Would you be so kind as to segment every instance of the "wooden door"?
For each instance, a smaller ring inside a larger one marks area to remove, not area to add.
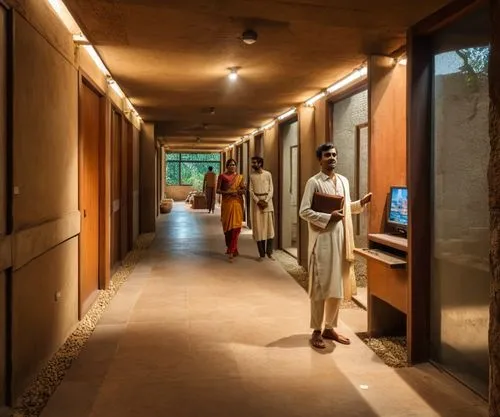
[[[134,208],[133,190],[134,186],[133,175],[134,164],[133,163],[134,159],[133,146],[133,125],[129,122],[127,132],[127,204],[128,208],[127,212],[128,214],[127,224],[128,238],[128,242],[127,249],[130,250],[133,248],[133,230]]]
[[[99,284],[99,165],[99,141],[101,130],[100,97],[89,87],[83,81],[81,90],[80,105],[80,144],[81,148],[80,195],[80,206],[82,218],[80,241],[80,311],[82,316],[86,312],[96,297]]]
[[[111,145],[112,149],[111,155],[112,159],[111,163],[112,167],[112,176],[111,180],[112,184],[112,209],[111,207],[112,219],[111,248],[111,264],[112,268],[115,268],[121,259],[121,182],[121,150],[122,122],[120,114],[113,109],[112,116],[112,141]]]
[[[129,122],[124,119],[122,126],[122,134],[120,139],[121,145],[120,154],[121,162],[120,173],[121,171],[120,204],[120,225],[121,229],[120,244],[120,258],[124,259],[128,251],[128,180],[129,182],[128,173],[128,160],[127,156],[128,152],[128,128]]]

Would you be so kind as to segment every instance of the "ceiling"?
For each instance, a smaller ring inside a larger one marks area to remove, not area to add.
[[[172,148],[220,149],[295,105],[299,104],[350,72],[372,53],[389,54],[404,44],[406,28],[447,4],[448,0],[164,0],[65,0],[66,5],[144,120],[156,123],[156,137]],[[258,34],[258,42],[247,46],[239,38],[245,29],[254,29]],[[240,66],[238,81],[231,82],[227,77],[228,67]],[[210,107],[216,108],[212,115]]]

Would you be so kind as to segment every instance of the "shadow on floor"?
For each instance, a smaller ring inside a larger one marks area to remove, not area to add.
[[[310,342],[311,334],[296,334],[279,339],[266,345],[266,347],[271,348],[276,348],[291,349],[305,347],[311,347]],[[323,354],[328,354],[332,353],[335,349],[336,345],[325,340],[326,345],[326,349],[312,349],[317,352]]]

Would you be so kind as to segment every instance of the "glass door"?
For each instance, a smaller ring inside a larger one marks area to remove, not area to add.
[[[489,52],[488,21],[488,10],[482,9],[470,14],[442,30],[434,37],[433,118],[433,213],[434,225],[431,292],[431,357],[459,379],[483,395],[487,396],[489,371],[488,353],[489,289],[490,276],[489,263],[489,218],[487,172],[489,153],[489,102],[487,65]]]

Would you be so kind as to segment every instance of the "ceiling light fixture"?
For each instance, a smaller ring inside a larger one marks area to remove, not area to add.
[[[396,61],[401,65],[406,66],[407,64],[407,58],[405,57],[401,57]]]
[[[278,120],[283,120],[296,113],[296,109],[294,106],[293,108],[284,113],[279,116],[278,115]]]
[[[355,70],[350,74],[344,78],[327,88],[327,93],[331,94],[332,93],[341,89],[349,85],[355,81],[367,75],[367,66],[362,67]]]
[[[117,83],[111,78],[111,74],[95,49],[91,44],[65,5],[63,0],[47,0],[48,3],[57,15],[61,22],[68,30],[71,33],[74,43],[83,47],[87,52],[92,60],[107,79],[108,83],[113,89],[122,99],[127,97],[125,95]],[[133,107],[127,98],[127,103],[132,113],[136,115],[139,120],[142,120],[139,115]]]
[[[231,72],[228,74],[228,78],[232,81],[235,81],[238,77],[238,67],[231,67],[227,69]]]
[[[107,81],[109,86],[110,86],[121,99],[125,98],[125,95],[115,80],[114,80],[110,77],[108,77]],[[130,103],[131,108],[133,108],[133,105],[132,107]]]
[[[244,43],[249,45],[253,44],[257,41],[258,35],[254,30],[250,29],[244,31],[241,37],[241,39]]]
[[[61,21],[71,34],[76,34],[81,32],[81,30],[62,0],[48,0],[48,2]]]
[[[314,103],[322,98],[326,95],[324,91],[322,91],[306,101],[304,105],[310,107],[314,105]]]
[[[101,71],[105,76],[110,77],[110,74],[107,68],[96,51],[92,45],[85,45],[84,48],[88,53],[94,62]]]

